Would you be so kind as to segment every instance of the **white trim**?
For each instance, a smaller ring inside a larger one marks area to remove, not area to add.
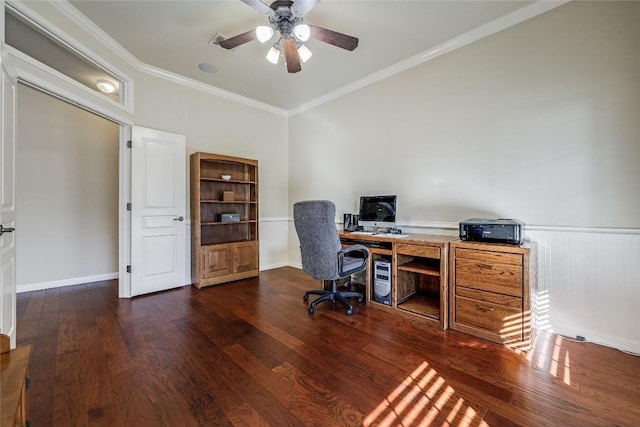
[[[67,1],[53,1],[48,3],[64,15],[72,20],[79,27],[94,37],[132,66],[140,70],[141,62],[93,22]]]
[[[134,112],[134,100],[133,79],[76,40],[49,21],[35,12],[19,0],[15,0],[8,3],[9,7],[14,13],[18,13],[30,21],[51,38],[71,52],[79,56],[85,60],[115,77],[123,83],[121,90],[121,96],[122,102],[116,102],[109,98],[103,97],[97,92],[76,81],[65,75],[69,79],[91,93],[131,114]],[[56,3],[66,3],[68,2],[49,2],[56,7]]]
[[[279,262],[281,263],[276,263],[268,265],[261,265],[259,268],[260,271],[264,271],[278,268],[285,267],[289,266],[291,264],[288,262]]]
[[[567,0],[558,1],[537,1],[530,5],[489,22],[431,48],[365,77],[288,111],[291,116],[307,111],[320,105],[377,82],[436,58],[513,26],[551,10],[568,2]]]
[[[18,285],[16,291],[18,293],[34,291],[62,287],[96,282],[110,280],[118,279],[118,272],[113,273],[108,273],[104,274],[73,278],[29,284],[23,285]]]
[[[640,354],[640,342],[636,341],[633,341],[605,335],[592,334],[590,331],[578,330],[571,328],[565,328],[564,325],[556,325],[556,328],[540,328],[569,338],[574,339],[579,335],[585,338],[585,343],[590,342],[601,345],[618,349],[618,350],[631,352],[633,353]]]
[[[49,81],[36,76],[23,69],[17,64],[15,68],[17,72],[19,82],[38,89],[50,95],[107,119],[122,124],[130,125],[134,123],[128,118],[117,114],[99,105],[82,98],[80,98],[76,95]]]
[[[288,217],[261,217],[263,218],[259,218],[259,222],[288,222],[292,220]]]
[[[210,85],[201,82],[157,67],[139,62],[139,67],[140,71],[150,75],[168,80],[175,83],[211,94],[232,101],[269,112],[287,117],[288,115],[287,110],[247,97]]]
[[[613,228],[591,227],[582,227],[560,226],[551,226],[525,225],[525,231],[540,231],[559,232],[582,233],[612,234],[619,234],[640,235],[640,228]]]
[[[302,270],[302,264],[300,262],[296,262],[290,261],[287,266],[295,268]]]
[[[53,96],[92,112],[107,119],[121,123],[133,123],[130,119],[114,112],[84,97],[81,97],[49,81],[36,76],[25,70],[19,64],[15,64],[15,68],[20,82],[33,86]],[[12,47],[7,45],[6,50],[10,58],[26,63],[54,78],[58,79],[86,93],[89,97],[93,97],[101,102],[105,102],[122,109],[123,106],[109,99],[101,97],[95,93],[91,89],[69,77],[26,55],[22,52]]]
[[[153,75],[199,90],[204,91],[243,104],[270,112],[288,117],[307,111],[320,105],[372,84],[447,53],[467,45],[542,14],[567,3],[569,0],[538,0],[532,4],[488,23],[480,26],[441,44],[367,76],[359,80],[292,109],[287,110],[224,90],[217,87],[199,82],[141,62],[88,18],[72,6],[66,1],[57,1],[51,2],[59,11],[71,19],[79,26],[111,49],[129,64],[142,72]]]
[[[131,140],[131,126],[127,125],[121,125],[119,131],[119,222],[118,227],[119,239],[119,298],[131,298],[131,276],[126,270],[127,265],[131,265],[131,212],[126,209],[126,204],[131,201],[131,151],[127,146],[127,141]]]
[[[71,19],[81,28],[89,33],[112,50],[125,61],[138,70],[147,74],[167,80],[198,90],[218,96],[235,102],[276,114],[284,116],[288,116],[287,110],[247,97],[207,84],[192,79],[142,62],[134,56],[121,45],[89,19],[66,1],[55,1],[50,3],[55,6],[59,11]]]
[[[640,228],[590,227],[556,226],[548,225],[524,225],[524,231],[541,231],[556,232],[581,233],[616,234],[640,235]],[[459,223],[453,222],[439,222],[417,221],[404,222],[398,221],[397,224],[400,227],[433,229],[442,229],[459,230]],[[343,221],[336,221],[337,224],[343,224]],[[288,218],[288,221],[292,222],[293,218]]]

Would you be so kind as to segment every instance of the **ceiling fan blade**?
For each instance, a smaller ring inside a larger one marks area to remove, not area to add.
[[[283,40],[284,50],[287,69],[289,73],[295,73],[301,71],[301,67],[300,60],[296,45],[296,41],[293,37],[289,37]]]
[[[323,42],[348,50],[353,51],[358,45],[359,39],[348,35],[320,27],[308,24],[311,30],[311,37]]]
[[[312,9],[318,4],[320,0],[296,0],[290,8],[293,15],[297,17],[301,17],[307,13]]]
[[[226,49],[232,49],[248,42],[253,41],[256,37],[256,30],[251,30],[246,32],[230,38],[224,40],[219,43],[220,46]]]
[[[263,14],[270,17],[274,15],[275,11],[269,6],[259,0],[240,0],[244,3],[248,5],[257,10]]]

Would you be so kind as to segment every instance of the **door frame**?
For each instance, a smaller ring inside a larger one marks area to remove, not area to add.
[[[130,211],[127,211],[127,204],[131,199],[131,151],[128,147],[128,142],[131,138],[132,121],[105,108],[101,108],[93,103],[90,107],[80,98],[72,97],[62,88],[51,82],[41,79],[37,79],[27,73],[22,73],[20,68],[16,67],[18,78],[18,84],[22,84],[76,106],[84,110],[102,117],[115,123],[119,126],[118,154],[119,158],[118,207],[118,245],[119,249],[118,262],[118,275],[119,285],[118,290],[120,298],[131,298],[131,278],[126,268],[131,262],[131,218]],[[19,135],[15,143],[19,143]]]
[[[100,116],[115,123],[119,126],[118,156],[119,156],[118,207],[118,245],[119,249],[118,262],[119,298],[131,298],[131,279],[126,267],[131,264],[131,216],[127,206],[131,199],[131,151],[128,147],[128,142],[131,138],[132,121],[105,108],[101,108],[94,104],[88,105],[80,98],[72,97],[62,88],[46,80],[34,78],[27,73],[22,73],[20,68],[16,67],[18,78],[18,84],[22,84],[75,106],[93,114]],[[16,146],[19,142],[19,135],[16,141]],[[16,91],[16,102],[18,96]]]
[[[127,266],[131,264],[131,211],[127,211],[127,205],[131,200],[131,177],[132,173],[131,162],[131,150],[128,146],[128,141],[131,141],[132,135],[132,125],[120,123],[119,135],[119,205],[118,209],[119,259],[118,278],[120,298],[131,298],[132,294],[131,287],[131,275],[127,271]]]
[[[133,121],[106,108],[102,108],[94,103],[72,96],[61,87],[47,80],[37,78],[18,67],[14,67],[17,73],[17,82],[76,106],[113,122],[119,126],[118,154],[119,158],[118,223],[118,245],[119,249],[118,262],[118,292],[120,298],[132,298],[131,281],[131,274],[127,272],[127,268],[131,263],[131,212],[127,210],[127,203],[130,203],[132,198],[131,189],[132,174],[131,151],[128,145],[132,135]],[[190,221],[185,221],[185,277],[181,285],[191,284],[190,269],[190,235],[189,231]],[[19,136],[15,142],[18,143]]]

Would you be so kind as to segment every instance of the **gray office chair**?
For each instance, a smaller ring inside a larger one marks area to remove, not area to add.
[[[359,302],[363,302],[364,296],[361,292],[337,291],[337,281],[350,275],[366,269],[369,251],[365,245],[352,245],[342,249],[335,222],[335,205],[330,201],[315,200],[295,203],[293,208],[295,229],[299,237],[303,270],[315,279],[332,281],[331,290],[310,290],[304,293],[304,300],[308,301],[310,295],[319,295],[308,307],[309,314],[313,313],[316,305],[323,301],[342,302],[347,306],[347,315],[351,315],[353,311],[353,306],[348,298],[357,297]],[[360,257],[348,256],[348,254],[356,255],[360,253]]]

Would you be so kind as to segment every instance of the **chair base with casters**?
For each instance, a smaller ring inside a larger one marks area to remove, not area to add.
[[[321,302],[326,301],[331,301],[335,304],[337,300],[343,303],[347,306],[346,314],[350,316],[353,312],[353,306],[348,298],[357,297],[360,304],[364,299],[364,294],[356,291],[337,291],[337,280],[333,279],[331,286],[331,290],[312,290],[306,291],[303,297],[304,301],[308,301],[310,295],[318,295],[320,296],[311,302],[307,310],[309,314],[314,314],[315,306]]]
[[[347,315],[351,315],[353,311],[353,306],[348,298],[356,296],[361,303],[364,299],[363,293],[337,290],[337,280],[348,278],[353,274],[366,270],[370,253],[368,248],[361,244],[354,244],[343,248],[338,234],[335,222],[335,206],[332,201],[320,200],[296,202],[293,208],[295,228],[300,242],[302,269],[316,280],[326,280],[332,282],[331,290],[309,290],[304,295],[304,301],[308,301],[310,295],[320,295],[308,305],[308,313],[312,315],[317,304],[324,301],[341,302],[347,306]]]

